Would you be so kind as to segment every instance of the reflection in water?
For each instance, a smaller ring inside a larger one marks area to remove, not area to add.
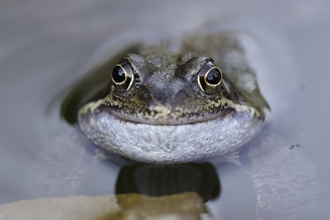
[[[203,213],[207,216],[211,217],[206,208],[202,200],[197,193],[191,192],[176,194],[166,196],[156,197],[151,197],[139,194],[122,194],[116,196],[118,205],[119,205],[120,209],[119,211],[115,212],[97,219],[117,220],[140,219],[184,219],[191,220],[195,219],[197,220],[202,219]]]
[[[204,203],[219,196],[220,184],[215,168],[210,163],[196,164],[191,164],[169,165],[165,166],[145,164],[126,166],[121,169],[116,185],[116,192],[117,202],[121,210],[109,216],[109,219],[137,219],[147,217],[156,218],[174,216],[178,219],[200,219],[203,214],[207,213],[210,218],[215,217],[205,210],[209,210]],[[310,211],[317,198],[319,189],[317,177],[313,165],[301,155],[299,151],[291,149],[276,135],[263,132],[240,152],[230,156],[231,162],[238,164],[249,174],[255,186],[256,206],[256,219],[301,219]],[[215,220],[226,217],[225,213],[217,213]],[[213,206],[217,203],[208,203],[208,206]]]
[[[125,166],[120,170],[116,185],[116,194],[117,202],[121,209],[120,211],[109,215],[107,219],[128,219],[132,218],[137,219],[148,217],[165,219],[171,217],[175,217],[175,219],[200,219],[202,214],[208,213],[204,203],[219,196],[220,190],[220,185],[216,170],[211,164],[207,163],[199,164],[193,162],[188,164],[164,165],[158,165],[144,164]]]
[[[116,194],[138,193],[154,197],[168,195],[177,194],[187,192],[195,192],[206,202],[219,196],[220,192],[220,183],[215,168],[209,163],[204,163],[200,164],[194,163],[185,163],[187,164],[164,165],[158,165],[144,164],[125,166],[122,168],[119,174],[116,185]]]
[[[116,194],[109,197],[116,196],[116,204],[109,204],[110,212],[101,214],[108,219],[134,219],[138,217],[155,216],[173,216],[182,219],[198,219],[205,214],[210,218],[219,219],[232,215],[224,210],[215,199],[220,195],[220,185],[216,167],[208,163],[198,164],[194,163],[163,166],[159,165],[141,164],[125,166],[120,170],[116,184],[111,185],[107,184],[107,178],[115,176],[110,170],[114,167],[105,161],[92,157],[91,152],[83,149],[86,143],[79,141],[79,136],[71,135],[54,143],[49,150],[42,152],[31,167],[27,177],[28,193],[32,198],[49,197],[56,197],[60,196],[65,200],[74,195],[84,195],[88,191],[99,190],[99,182],[104,182],[108,190],[115,186]],[[298,148],[290,149],[290,145],[286,144],[276,135],[263,132],[249,144],[243,147],[241,151],[229,157],[228,161],[238,164],[248,173],[255,187],[256,207],[256,219],[301,219],[313,205],[317,198],[319,189],[317,175],[312,164],[302,156]],[[82,186],[90,179],[89,187],[81,191]],[[224,188],[221,192],[228,192],[228,188]],[[211,215],[205,210],[211,210]],[[208,201],[207,208],[204,203]],[[92,172],[93,178],[89,178]]]

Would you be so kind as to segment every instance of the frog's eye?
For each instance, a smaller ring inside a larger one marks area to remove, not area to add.
[[[208,62],[203,65],[198,74],[198,78],[197,78],[200,89],[205,92],[211,94],[209,93],[214,93],[217,86],[219,86],[222,80],[222,73],[219,68],[215,66],[212,62]]]
[[[124,91],[128,90],[131,86],[134,80],[134,76],[133,71],[129,63],[128,62],[124,62],[124,63],[117,64],[114,68],[112,72],[112,80],[115,85],[117,85],[119,91]]]

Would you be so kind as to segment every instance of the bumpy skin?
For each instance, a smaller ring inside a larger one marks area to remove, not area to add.
[[[254,72],[246,61],[244,50],[234,34],[228,33],[188,37],[178,45],[168,44],[156,46],[141,47],[138,54],[129,54],[123,57],[119,64],[130,68],[132,81],[128,83],[128,89],[111,81],[107,89],[107,96],[94,102],[88,103],[79,110],[78,117],[78,125],[82,132],[99,147],[110,153],[141,162],[162,163],[174,163],[200,160],[237,150],[241,146],[251,140],[259,131],[265,116],[264,109],[269,107],[259,91]],[[201,86],[200,77],[206,65],[211,64],[220,68],[222,72],[222,82],[215,86]],[[109,79],[113,70],[109,69]]]

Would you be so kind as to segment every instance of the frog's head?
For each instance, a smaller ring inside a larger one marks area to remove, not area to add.
[[[219,117],[224,117],[234,111],[249,111],[255,117],[263,118],[264,114],[263,109],[256,109],[248,105],[248,100],[244,100],[244,98],[236,88],[234,84],[228,79],[216,65],[212,58],[204,56],[194,56],[189,53],[184,56],[175,56],[162,53],[155,55],[143,57],[136,54],[129,54],[123,57],[113,69],[111,76],[111,81],[109,87],[109,93],[103,101],[96,104],[98,106],[92,106],[94,110],[105,111],[113,115],[122,120],[138,123],[161,125],[174,125],[196,123],[204,121],[212,120]]]
[[[79,110],[78,123],[80,128],[95,144],[108,151],[136,160],[147,162],[172,162],[176,161],[183,162],[220,154],[232,150],[250,140],[260,130],[260,125],[264,118],[264,109],[267,105],[256,86],[249,86],[250,91],[241,87],[209,56],[199,56],[192,52],[188,52],[178,55],[161,50],[154,50],[145,54],[126,54],[109,72],[110,82],[107,89],[106,97],[97,101],[88,103]],[[232,69],[224,65],[226,71]],[[253,81],[252,85],[256,85],[256,81]]]

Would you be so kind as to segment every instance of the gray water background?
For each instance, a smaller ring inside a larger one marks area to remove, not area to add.
[[[314,165],[318,174],[321,189],[319,199],[312,215],[314,219],[328,219],[330,215],[329,169],[330,165],[328,158],[330,154],[328,137],[330,119],[328,113],[330,102],[327,90],[330,77],[328,73],[330,52],[330,16],[326,10],[330,5],[327,1],[262,1],[210,1],[206,2],[192,1],[168,1],[164,2],[148,1],[133,2],[129,1],[49,1],[45,0],[9,1],[5,0],[0,3],[0,147],[0,205],[29,198],[25,186],[26,173],[39,153],[53,143],[54,137],[62,137],[66,131],[59,117],[59,106],[68,86],[83,75],[83,71],[92,55],[111,39],[133,30],[154,29],[188,30],[202,25],[207,21],[216,19],[225,22],[242,22],[248,25],[266,27],[265,29],[281,33],[287,47],[283,50],[289,53],[296,73],[295,93],[290,102],[290,108],[276,120],[275,129],[289,144],[301,144],[299,149]],[[253,209],[253,193],[243,187],[241,183],[246,181],[251,190],[253,186],[245,175],[229,166],[220,168],[222,186],[227,189],[221,196],[221,203],[228,213],[234,213],[238,206],[244,214]],[[88,182],[81,191],[88,195],[113,193],[113,188],[109,187],[114,182],[118,167],[114,166],[110,168],[103,166],[100,172],[106,174],[92,176],[98,184],[97,189],[89,190],[93,182]],[[278,90],[285,91],[286,77],[274,74],[274,80],[281,76],[284,83],[276,86]],[[239,200],[225,192],[235,192],[235,195],[244,195],[245,199]]]

